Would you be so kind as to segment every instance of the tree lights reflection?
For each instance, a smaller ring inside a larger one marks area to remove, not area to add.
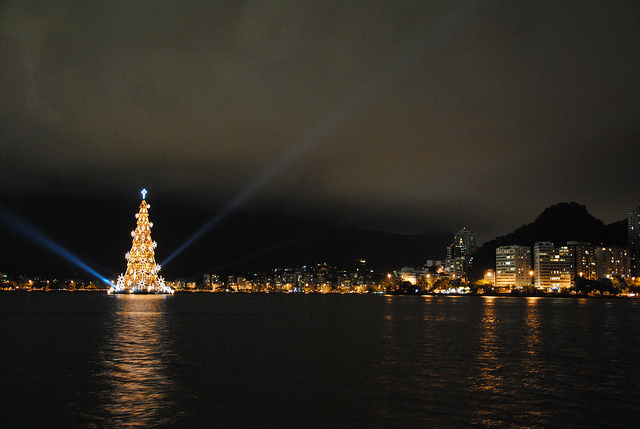
[[[167,359],[170,353],[165,335],[167,327],[163,315],[164,296],[156,295],[115,295],[116,308],[109,322],[108,331],[112,334],[107,338],[102,354],[101,361],[102,371],[99,375],[106,384],[106,390],[101,394],[107,413],[105,421],[114,426],[148,427],[172,423],[172,405],[168,399],[173,388],[173,382],[169,375]]]

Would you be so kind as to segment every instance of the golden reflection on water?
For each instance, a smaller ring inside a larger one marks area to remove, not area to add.
[[[489,296],[483,296],[483,312],[479,328],[479,349],[477,357],[477,374],[472,384],[473,388],[485,402],[478,407],[473,414],[473,419],[483,427],[504,427],[504,417],[491,405],[504,395],[504,383],[503,370],[499,354],[501,350],[501,341],[499,327],[500,322],[496,313],[497,300],[501,298]]]
[[[498,356],[500,346],[497,327],[498,323],[495,308],[496,297],[484,297],[483,316],[481,320],[479,338],[480,349],[478,356],[479,376],[475,386],[477,390],[492,390],[498,388],[502,383],[502,378],[500,374],[498,365],[499,361]]]
[[[526,387],[534,387],[538,385],[540,381],[540,365],[538,361],[538,355],[540,339],[539,336],[541,322],[538,305],[540,297],[528,297],[525,320],[525,342],[523,364],[527,375],[524,381]]]
[[[106,388],[103,392],[107,423],[112,426],[146,427],[169,423],[170,419],[166,419],[169,394],[174,385],[168,374],[168,348],[165,341],[166,325],[162,308],[164,299],[172,299],[159,295],[114,295],[117,302],[109,328],[110,334],[106,340],[101,362],[103,371],[100,375],[106,383]]]
[[[539,360],[541,320],[539,305],[541,298],[535,297],[526,298],[526,308],[522,322],[513,324],[513,320],[500,320],[496,313],[499,297],[484,297],[483,314],[481,321],[479,335],[478,372],[473,383],[473,389],[481,392],[489,405],[494,401],[503,401],[504,396],[515,390],[524,389],[531,391],[539,390],[544,384]],[[473,416],[481,426],[491,427],[498,427],[505,426],[503,410],[488,407],[480,407]],[[521,354],[512,355],[513,350],[520,345]],[[527,408],[523,403],[522,409]]]

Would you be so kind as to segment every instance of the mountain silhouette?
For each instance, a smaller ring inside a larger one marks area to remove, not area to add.
[[[607,225],[590,214],[586,207],[575,202],[560,203],[547,208],[531,223],[523,226],[506,235],[484,243],[477,251],[474,260],[474,267],[471,278],[481,278],[487,270],[495,268],[495,251],[498,246],[517,245],[533,247],[536,242],[547,241],[553,242],[557,246],[565,245],[568,241],[577,241],[586,242],[595,245],[627,246],[627,221],[623,220]]]

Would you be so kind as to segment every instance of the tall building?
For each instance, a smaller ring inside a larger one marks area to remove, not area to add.
[[[449,274],[466,279],[469,275],[470,271],[473,266],[473,256],[477,250],[476,239],[476,234],[465,228],[464,228],[454,235],[454,240],[452,244],[447,247],[447,258],[445,262],[445,269]]]
[[[571,280],[580,277],[591,280],[598,280],[597,269],[596,247],[584,242],[571,241],[566,244],[569,249],[570,269]]]
[[[571,287],[569,248],[565,246],[559,248],[555,248],[553,243],[549,242],[537,242],[534,246],[534,271],[536,288],[541,289],[546,291],[563,289]]]
[[[211,282],[211,289],[215,291],[221,288],[222,284],[219,276],[215,274],[212,274],[210,278]]]
[[[469,230],[465,227],[456,233],[454,237],[454,241],[450,247],[456,249],[455,251],[462,255],[474,255],[477,249],[476,238],[476,234]]]
[[[598,278],[610,278],[614,276],[619,276],[625,278],[630,277],[630,250],[612,246],[610,247],[599,247],[596,249],[597,265],[597,274]]]
[[[531,248],[526,246],[511,245],[513,246],[503,246],[496,249],[496,266],[495,285],[500,290],[508,290],[517,287],[523,287],[532,283],[532,278],[531,273],[532,269],[531,264]]]
[[[553,256],[554,246],[552,242],[536,242],[534,246],[533,264],[534,266],[535,284],[537,288],[541,289],[550,287],[550,283],[549,279],[551,275],[551,270],[550,261]]]
[[[630,260],[630,274],[635,277],[640,277],[640,206],[639,206],[628,213],[628,244]]]

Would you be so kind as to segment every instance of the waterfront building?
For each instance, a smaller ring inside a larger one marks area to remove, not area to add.
[[[628,243],[630,262],[630,274],[635,277],[640,277],[640,206],[639,206],[628,213]]]
[[[176,278],[173,283],[168,285],[171,287],[175,290],[186,290],[187,286],[187,281],[183,278]]]
[[[496,282],[496,278],[494,270],[490,269],[485,272],[483,279],[485,282],[493,286],[495,286]]]
[[[445,263],[445,268],[448,273],[453,276],[467,279],[473,266],[473,257],[477,249],[476,240],[476,234],[465,228],[455,234],[453,243],[447,247],[447,257]]]
[[[578,276],[590,280],[597,280],[597,265],[596,248],[589,243],[573,241],[571,241],[566,244],[569,249],[570,269],[570,273],[572,282]]]
[[[236,279],[236,290],[239,291],[250,291],[254,288],[253,287],[252,283],[245,278],[247,277],[239,276]]]
[[[476,234],[469,230],[465,227],[456,233],[454,237],[454,241],[450,247],[451,248],[457,248],[456,253],[464,255],[474,255],[477,249],[476,238]]]
[[[555,248],[553,242],[537,242],[534,246],[534,266],[535,284],[536,288],[546,291],[565,289],[571,287],[569,248],[565,246],[559,248]]]
[[[510,246],[503,246],[496,249],[496,263],[495,286],[501,291],[507,291],[517,287],[523,287],[532,283],[531,268],[531,248],[527,246],[512,245]]]
[[[417,269],[410,267],[403,267],[397,275],[404,281],[409,281],[412,285],[416,285],[416,284],[421,277],[430,276],[430,272],[426,268]]]
[[[596,251],[597,263],[597,277],[601,279],[610,278],[615,276],[619,276],[627,279],[630,275],[630,250],[614,246],[608,247],[598,247]]]
[[[212,274],[210,278],[211,284],[211,290],[214,291],[221,289],[222,285],[221,281],[219,276],[215,274]]]

